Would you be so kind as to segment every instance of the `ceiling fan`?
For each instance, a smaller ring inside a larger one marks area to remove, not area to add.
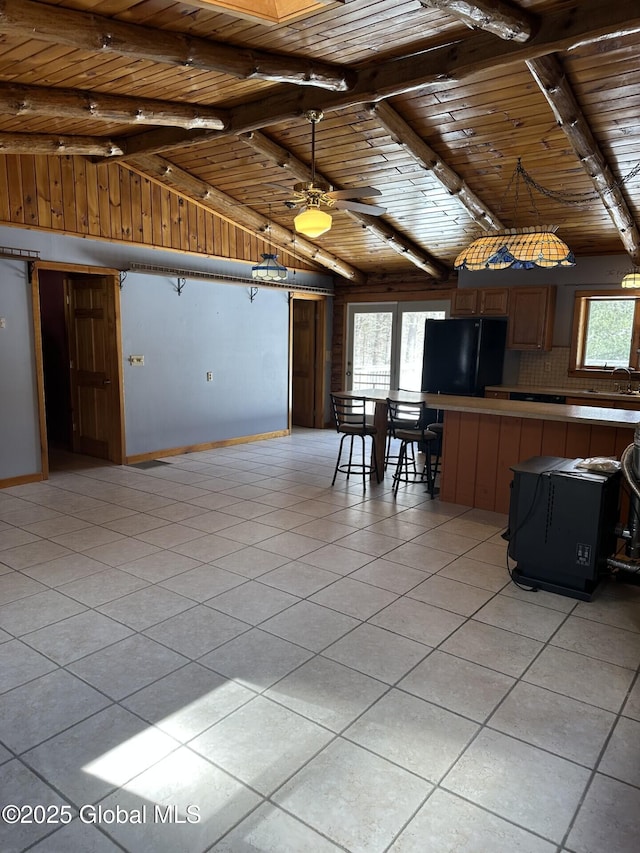
[[[332,223],[332,217],[326,211],[322,210],[322,206],[339,210],[348,210],[378,217],[386,212],[386,208],[376,205],[359,202],[354,199],[373,197],[382,195],[378,189],[371,187],[359,187],[335,191],[330,184],[316,180],[315,167],[315,137],[316,125],[324,116],[321,110],[308,110],[305,115],[312,127],[311,150],[311,181],[294,184],[292,197],[285,203],[289,207],[302,207],[294,220],[296,231],[310,238],[315,238],[328,231]]]

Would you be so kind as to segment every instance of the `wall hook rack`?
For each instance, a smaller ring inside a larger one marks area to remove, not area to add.
[[[248,288],[249,298],[252,304],[254,300],[258,293],[258,287],[251,286],[253,287]]]
[[[177,277],[177,284],[175,287],[176,292],[180,296],[186,284],[186,278]]]

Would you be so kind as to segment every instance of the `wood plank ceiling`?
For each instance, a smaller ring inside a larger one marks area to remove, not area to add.
[[[0,151],[26,154],[61,153],[111,159],[197,200],[255,235],[270,221],[273,243],[354,283],[399,278],[448,281],[457,252],[485,230],[552,222],[577,256],[625,252],[640,265],[640,175],[628,177],[640,160],[640,3],[636,0],[520,0],[332,0],[305,4],[312,12],[274,24],[242,17],[201,0],[66,0],[47,4],[26,0],[0,0]],[[286,205],[294,183],[310,179],[311,128],[304,113],[319,108],[325,116],[317,126],[316,175],[338,189],[372,185],[382,192],[374,201],[387,209],[380,218],[334,210],[331,230],[315,240],[293,236],[295,211]],[[518,159],[539,184],[582,201],[577,204],[536,192],[533,210],[529,197],[506,192]]]

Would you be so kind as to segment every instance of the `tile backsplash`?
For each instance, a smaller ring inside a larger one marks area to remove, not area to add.
[[[613,390],[613,381],[604,379],[574,378],[568,376],[570,347],[555,347],[549,352],[521,352],[517,384],[525,386],[538,386],[558,388]]]

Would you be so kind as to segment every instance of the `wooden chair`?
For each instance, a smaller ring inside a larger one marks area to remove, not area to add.
[[[392,491],[396,495],[400,482],[409,483],[423,482],[426,476],[429,494],[434,497],[434,478],[431,465],[432,446],[438,439],[437,433],[428,428],[428,423],[432,416],[432,410],[427,407],[426,403],[405,403],[387,399],[387,408],[393,437],[400,440],[399,457],[393,477]],[[425,451],[425,463],[421,470],[417,469],[414,462],[416,449]]]
[[[365,489],[367,477],[375,473],[376,481],[380,483],[380,476],[377,465],[376,456],[376,427],[366,421],[366,399],[362,397],[350,397],[330,394],[335,427],[338,433],[342,435],[340,443],[338,456],[332,482],[333,486],[338,472],[345,473],[347,481],[352,472],[362,476]],[[354,441],[356,437],[360,437],[362,454],[361,460],[353,461]],[[342,463],[343,444],[346,438],[350,438],[349,455],[347,462]],[[371,463],[366,462],[366,437],[371,438],[372,445],[371,452]]]

